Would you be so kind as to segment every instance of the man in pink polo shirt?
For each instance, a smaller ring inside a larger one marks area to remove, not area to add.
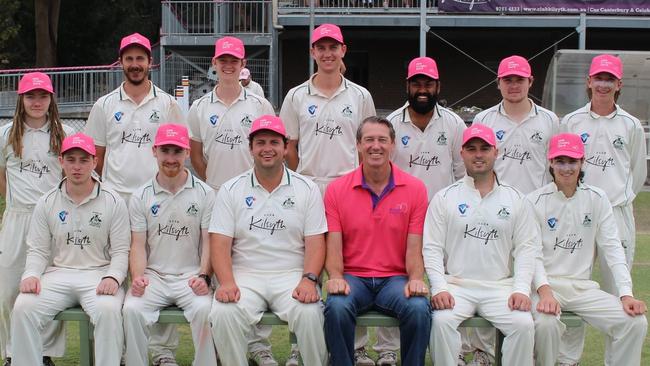
[[[420,180],[405,173],[389,161],[395,146],[395,132],[391,123],[384,118],[368,117],[360,125],[356,133],[357,148],[361,155],[363,163],[360,167],[336,180],[328,186],[325,197],[325,203],[328,226],[326,269],[329,275],[327,289],[329,294],[325,310],[325,333],[332,364],[339,366],[354,366],[354,330],[356,323],[356,316],[372,309],[398,318],[400,322],[400,338],[402,366],[423,365],[430,331],[431,307],[427,298],[428,290],[423,280],[422,233],[427,201],[426,187]]]

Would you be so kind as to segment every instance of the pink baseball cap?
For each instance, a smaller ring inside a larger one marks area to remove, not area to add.
[[[96,150],[93,139],[89,136],[82,133],[77,133],[72,135],[65,138],[62,143],[61,151],[61,155],[70,150],[77,148],[82,150],[93,156],[96,156]]]
[[[239,76],[239,80],[245,80],[249,78],[251,74],[249,69],[247,68],[243,68],[240,72]]]
[[[228,54],[240,59],[245,59],[245,50],[243,42],[239,39],[235,37],[230,36],[226,36],[217,40],[215,44],[215,53],[214,57],[219,57]]]
[[[33,90],[41,89],[48,92],[52,94],[54,93],[52,84],[49,76],[43,73],[39,72],[31,72],[23,75],[19,82],[18,89],[18,94],[24,94]]]
[[[410,62],[408,66],[408,70],[407,79],[417,75],[424,75],[437,80],[439,79],[439,75],[437,65],[434,59],[427,57],[419,57],[414,59]]]
[[[527,78],[532,75],[530,65],[526,59],[520,56],[515,55],[508,57],[504,58],[500,63],[498,69],[498,78],[514,75],[523,77]]]
[[[463,131],[463,138],[462,145],[464,145],[470,140],[474,138],[479,138],[487,143],[492,146],[496,146],[496,139],[494,131],[489,127],[485,125],[477,123],[475,123]]]
[[[341,30],[339,27],[333,24],[325,23],[314,29],[311,39],[311,43],[312,45],[321,39],[326,38],[331,38],[339,43],[344,44],[344,42]]]
[[[133,34],[126,36],[122,39],[120,44],[119,55],[121,56],[122,52],[127,48],[134,45],[140,46],[146,50],[149,56],[151,56],[151,45],[149,39],[138,33],[133,33]]]
[[[549,145],[548,158],[549,160],[559,156],[567,156],[573,158],[579,159],[584,157],[584,146],[579,135],[568,133],[561,133],[553,136],[550,140]]]
[[[282,121],[279,117],[272,115],[264,115],[253,121],[249,135],[249,139],[254,134],[259,131],[266,130],[274,132],[281,135],[286,138],[287,136],[286,130],[284,125]]]
[[[589,71],[589,77],[599,73],[604,72],[608,73],[614,76],[618,79],[621,79],[623,75],[623,67],[622,62],[620,58],[612,55],[606,54],[602,54],[604,55],[599,55],[593,58]]]
[[[183,125],[169,123],[171,124],[164,124],[160,126],[157,131],[154,142],[154,146],[173,145],[186,149],[190,148],[189,140],[189,136],[188,129]]]

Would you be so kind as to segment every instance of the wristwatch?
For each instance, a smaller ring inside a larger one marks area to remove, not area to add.
[[[211,277],[209,275],[205,274],[200,274],[196,277],[204,279],[204,280],[209,288],[211,285]]]
[[[304,273],[302,276],[302,278],[306,278],[314,282],[314,283],[318,283],[319,278],[316,274],[309,272],[308,273]]]

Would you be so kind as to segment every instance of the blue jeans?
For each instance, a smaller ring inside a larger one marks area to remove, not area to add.
[[[345,274],[344,277],[350,287],[350,295],[328,295],[325,308],[325,336],[330,355],[331,364],[338,366],[354,366],[354,334],[356,323],[356,316],[372,309],[397,318],[400,322],[400,337],[402,366],[419,366],[424,365],[426,351],[429,340],[431,328],[431,306],[429,300],[425,297],[417,297],[405,298],[404,293],[404,288],[408,280],[406,276],[397,276],[378,278],[365,278]]]

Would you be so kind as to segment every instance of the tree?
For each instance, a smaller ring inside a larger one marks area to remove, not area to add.
[[[11,53],[8,46],[16,37],[21,27],[14,20],[19,7],[19,0],[0,0],[0,64],[5,65],[10,63]]]
[[[34,0],[36,44],[36,67],[52,67],[57,65],[57,54],[58,32],[59,17],[61,0]]]

